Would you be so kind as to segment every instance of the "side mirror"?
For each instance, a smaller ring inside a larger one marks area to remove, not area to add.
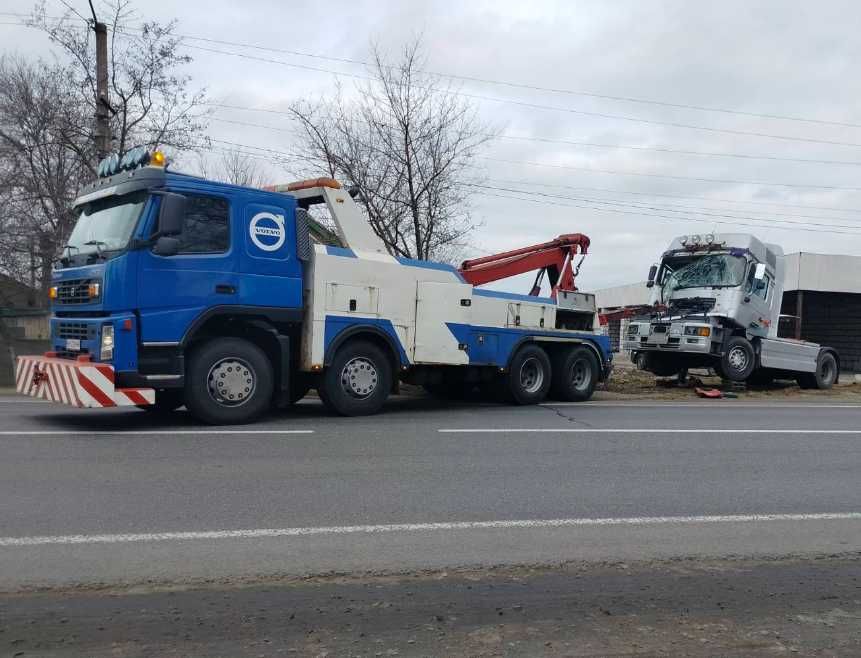
[[[766,265],[763,263],[758,263],[755,268],[754,279],[758,281],[761,281],[765,279],[766,271]]]
[[[180,243],[176,237],[163,236],[158,238],[152,252],[157,256],[167,257],[176,255],[179,251]]]
[[[657,264],[653,264],[649,270],[648,277],[646,285],[649,289],[655,285],[655,279],[657,274],[658,268]]]
[[[161,236],[174,236],[182,233],[186,209],[186,196],[179,194],[167,192],[160,194],[160,207],[158,219],[157,234]]]

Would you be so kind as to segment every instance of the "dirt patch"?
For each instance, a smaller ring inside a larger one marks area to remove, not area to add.
[[[739,399],[768,399],[776,401],[809,400],[821,400],[825,398],[832,402],[842,400],[852,403],[861,403],[861,384],[853,374],[841,375],[841,381],[828,391],[804,390],[792,381],[777,381],[767,386],[757,386],[749,385],[738,388],[726,386],[722,380],[706,369],[690,370],[688,386],[679,387],[675,378],[660,378],[648,372],[639,370],[622,355],[617,355],[614,370],[609,381],[596,392],[596,399],[648,399],[687,400],[698,399],[693,389],[697,386],[721,389],[737,395]]]

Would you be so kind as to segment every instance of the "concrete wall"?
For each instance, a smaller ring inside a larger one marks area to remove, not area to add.
[[[650,290],[646,287],[645,282],[631,284],[601,289],[594,291],[596,298],[596,304],[599,310],[619,308],[630,306],[635,306],[644,305],[649,302]]]
[[[802,252],[789,254],[785,257],[786,268],[784,292],[799,290],[826,292],[837,292],[861,294],[861,256],[818,254]]]
[[[30,354],[42,354],[50,349],[50,343],[48,339],[47,314],[0,318],[0,387],[9,387],[14,386],[14,367],[16,356]]]
[[[803,294],[801,321],[801,337],[806,340],[833,347],[837,350],[840,355],[842,371],[861,372],[861,294],[854,294],[812,291],[807,290]],[[797,291],[784,293],[782,312],[791,315],[796,315]]]

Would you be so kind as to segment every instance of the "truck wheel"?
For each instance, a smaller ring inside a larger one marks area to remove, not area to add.
[[[798,376],[797,381],[799,385],[802,389],[816,389],[825,390],[830,389],[837,380],[838,374],[838,369],[837,362],[833,354],[829,352],[824,352],[819,355],[817,363],[817,369],[815,373],[805,373]]]
[[[357,340],[349,342],[338,350],[329,366],[324,373],[318,391],[325,405],[331,410],[340,415],[353,416],[374,414],[380,410],[388,397],[392,384],[392,367],[388,356],[377,346],[370,342]]]
[[[553,370],[552,374],[551,397],[556,400],[567,401],[586,401],[592,396],[600,375],[598,362],[592,350],[587,347],[580,346],[565,350],[563,360]]]
[[[245,340],[237,338],[217,338],[202,345],[192,354],[187,372],[185,401],[188,409],[195,417],[209,424],[239,424],[253,421],[269,407],[273,390],[273,369],[267,356],[259,347]]]
[[[516,404],[521,405],[538,404],[545,399],[550,389],[552,378],[551,364],[547,353],[539,346],[532,344],[527,344],[517,352],[512,360],[505,379],[505,388],[510,400]]]
[[[734,336],[729,339],[721,359],[721,369],[726,378],[730,380],[739,382],[746,381],[753,371],[756,365],[754,349],[751,343],[745,338],[741,336]]]
[[[149,412],[153,414],[165,414],[170,413],[176,410],[184,404],[184,397],[182,389],[160,389],[155,391],[155,403],[151,405],[137,405],[138,408]]]

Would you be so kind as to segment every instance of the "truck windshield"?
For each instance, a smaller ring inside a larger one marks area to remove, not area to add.
[[[747,261],[743,257],[724,254],[711,254],[698,257],[689,261],[671,261],[666,266],[668,270],[662,286],[663,298],[666,300],[670,298],[675,290],[699,287],[731,287],[740,285],[743,280]],[[675,264],[677,269],[672,270]]]
[[[91,261],[103,258],[107,258],[126,247],[147,199],[147,193],[142,191],[118,197],[110,197],[85,204],[80,209],[80,213],[76,224],[63,251],[63,259],[67,262]]]

